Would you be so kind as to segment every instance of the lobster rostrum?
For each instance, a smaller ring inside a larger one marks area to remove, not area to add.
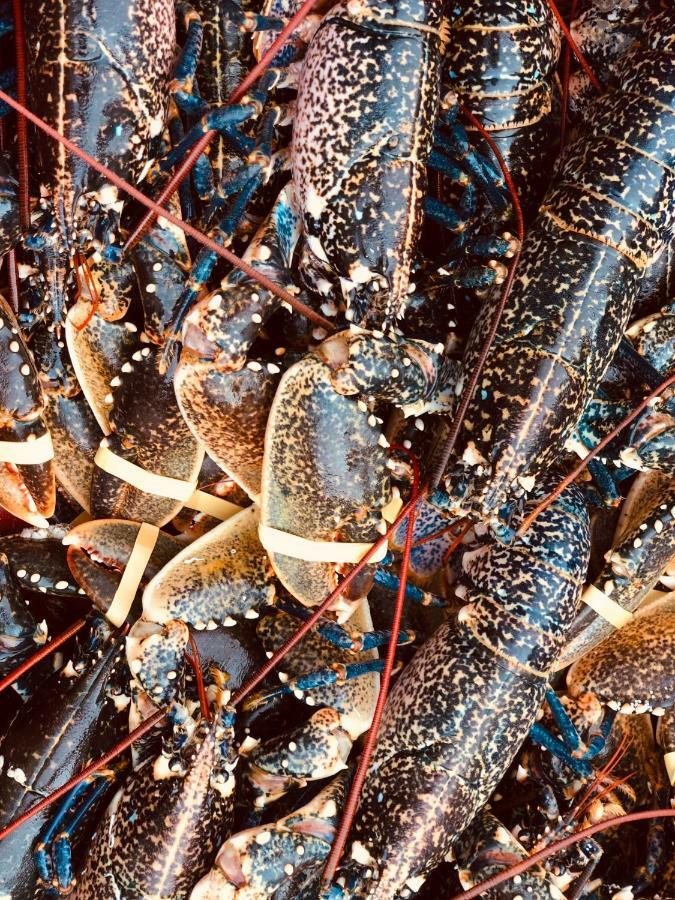
[[[583,132],[561,158],[556,177],[526,238],[513,292],[462,427],[461,459],[447,471],[446,486],[461,508],[493,520],[517,488],[527,490],[556,455],[558,444],[570,434],[615,352],[628,321],[644,269],[669,241],[673,223],[672,142],[668,139],[675,124],[672,108],[672,71],[673,13],[667,10],[648,18],[641,38],[621,58],[616,71],[616,88],[596,100],[586,116]],[[470,338],[464,363],[470,372],[490,324],[490,305],[485,303]]]
[[[346,895],[395,898],[406,885],[417,885],[448,852],[455,837],[463,831],[500,779],[530,728],[545,691],[547,674],[564,642],[565,632],[573,620],[589,554],[588,516],[580,491],[571,487],[548,508],[522,540],[510,549],[493,542],[465,557],[469,601],[455,621],[444,624],[420,650],[402,674],[388,700],[354,826],[351,847],[344,869]]]

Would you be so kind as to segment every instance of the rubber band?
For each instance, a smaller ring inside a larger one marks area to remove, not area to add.
[[[193,494],[197,486],[196,483],[153,473],[117,455],[108,448],[104,444],[100,445],[94,458],[94,462],[97,467],[144,492],[185,503]]]
[[[675,751],[670,751],[663,756],[665,766],[671,786],[675,787]]]
[[[157,526],[145,523],[141,523],[135,542],[110,606],[105,614],[107,619],[116,627],[120,627],[126,619],[158,539],[159,530]]]
[[[589,585],[582,594],[581,600],[615,628],[620,629],[634,618],[634,614],[626,610],[619,604],[602,591],[593,585]]]
[[[241,512],[243,508],[222,498],[212,495],[200,490],[195,490],[191,496],[185,501],[184,505],[190,508],[214,517],[224,521]]]
[[[403,505],[403,501],[400,495],[396,494],[392,498],[381,510],[382,517],[387,523],[392,524],[396,519]]]
[[[54,458],[54,451],[50,432],[46,432],[39,437],[31,440],[21,441],[0,441],[0,461],[17,465],[36,465],[48,462]]]
[[[265,550],[310,562],[341,563],[358,563],[373,546],[373,543],[318,541],[305,538],[264,525],[259,525],[258,532],[260,541]],[[368,561],[369,564],[379,562],[385,557],[388,548],[386,542],[372,554]]]
[[[242,508],[226,500],[197,489],[196,483],[153,473],[119,456],[104,445],[100,445],[93,461],[102,470],[117,477],[141,491],[165,498],[180,501],[183,505],[207,514],[224,521],[240,512]]]

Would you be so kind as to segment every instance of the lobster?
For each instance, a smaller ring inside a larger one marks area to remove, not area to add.
[[[539,518],[528,533],[510,549],[496,542],[487,545],[463,560],[469,581],[466,605],[456,620],[443,625],[408,664],[387,700],[376,747],[366,779],[343,872],[347,895],[381,898],[394,897],[409,883],[417,884],[445,857],[455,837],[463,830],[489,796],[528,733],[545,692],[547,674],[564,644],[566,631],[573,619],[589,555],[588,515],[581,493],[575,487],[567,489]]]
[[[588,111],[582,133],[561,158],[554,181],[527,236],[510,302],[500,323],[462,427],[460,450],[445,476],[445,486],[460,508],[497,523],[499,512],[516,491],[526,491],[557,456],[558,446],[571,432],[616,350],[628,321],[644,269],[667,245],[673,224],[672,132],[675,122],[672,106],[673,11],[665,9],[647,20],[640,40],[622,56],[616,67],[616,89],[598,98]],[[466,371],[472,370],[490,324],[491,306],[485,303],[470,337],[464,361]]]

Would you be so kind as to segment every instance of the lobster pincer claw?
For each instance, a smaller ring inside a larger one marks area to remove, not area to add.
[[[108,613],[131,555],[142,525],[137,522],[115,519],[101,519],[83,523],[70,530],[62,541],[67,547],[67,561],[74,578],[96,606],[104,615]],[[181,549],[180,543],[174,538],[158,530],[155,544],[145,569],[140,578],[140,585],[147,584]]]
[[[43,417],[45,406],[44,394],[32,356],[25,343],[19,326],[9,305],[0,296],[0,369],[2,376],[0,387],[0,504],[18,518],[38,527],[47,527],[46,519],[53,515],[56,496],[52,443]]]
[[[456,401],[454,392],[459,376],[459,363],[443,356],[443,344],[434,345],[422,340],[395,340],[380,333],[367,332],[353,327],[348,331],[344,331],[325,339],[314,352],[332,369],[331,382],[337,392],[346,395],[362,394],[395,404],[408,414],[420,415],[427,411],[450,412]]]
[[[346,565],[345,550],[352,550],[354,564],[382,534],[380,511],[390,499],[386,449],[388,445],[381,432],[378,419],[362,404],[337,393],[332,386],[330,367],[311,354],[294,365],[282,376],[269,416],[264,457],[260,534],[278,578],[296,599],[308,606],[318,605],[338,584],[338,564]],[[372,578],[372,566],[366,566],[359,579],[352,584],[346,601],[360,599],[366,595]],[[350,541],[351,548],[340,547]]]
[[[231,617],[253,617],[253,612],[265,603],[271,602],[274,596],[273,571],[257,535],[259,514],[256,507],[248,507],[217,526],[187,546],[155,575],[144,591],[143,600],[143,618],[162,625],[173,619],[179,619],[193,626],[198,630],[212,626],[217,622],[232,624]]]
[[[232,836],[222,845],[212,869],[193,889],[190,900],[221,900],[226,897],[235,900],[254,897],[271,896],[282,885],[288,890],[287,896],[307,896],[305,892],[319,875],[321,864],[327,856],[334,837],[340,811],[343,807],[349,776],[346,771],[337,776],[306,805],[275,822],[242,831]]]
[[[263,806],[276,800],[292,788],[305,786],[308,781],[329,777],[346,768],[346,761],[352,747],[351,736],[343,729],[340,713],[333,708],[323,708],[316,711],[307,723],[294,730],[255,747],[248,755],[248,777],[256,795],[256,806]],[[283,770],[279,764],[283,758]]]

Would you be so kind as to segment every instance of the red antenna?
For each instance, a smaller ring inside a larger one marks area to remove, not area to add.
[[[19,208],[21,229],[25,233],[30,226],[30,215],[28,169],[27,124],[23,116],[17,116],[17,149],[19,196]],[[27,102],[25,37],[22,5],[20,0],[12,0],[12,5],[14,25],[15,59],[16,71],[17,101],[25,107]]]

